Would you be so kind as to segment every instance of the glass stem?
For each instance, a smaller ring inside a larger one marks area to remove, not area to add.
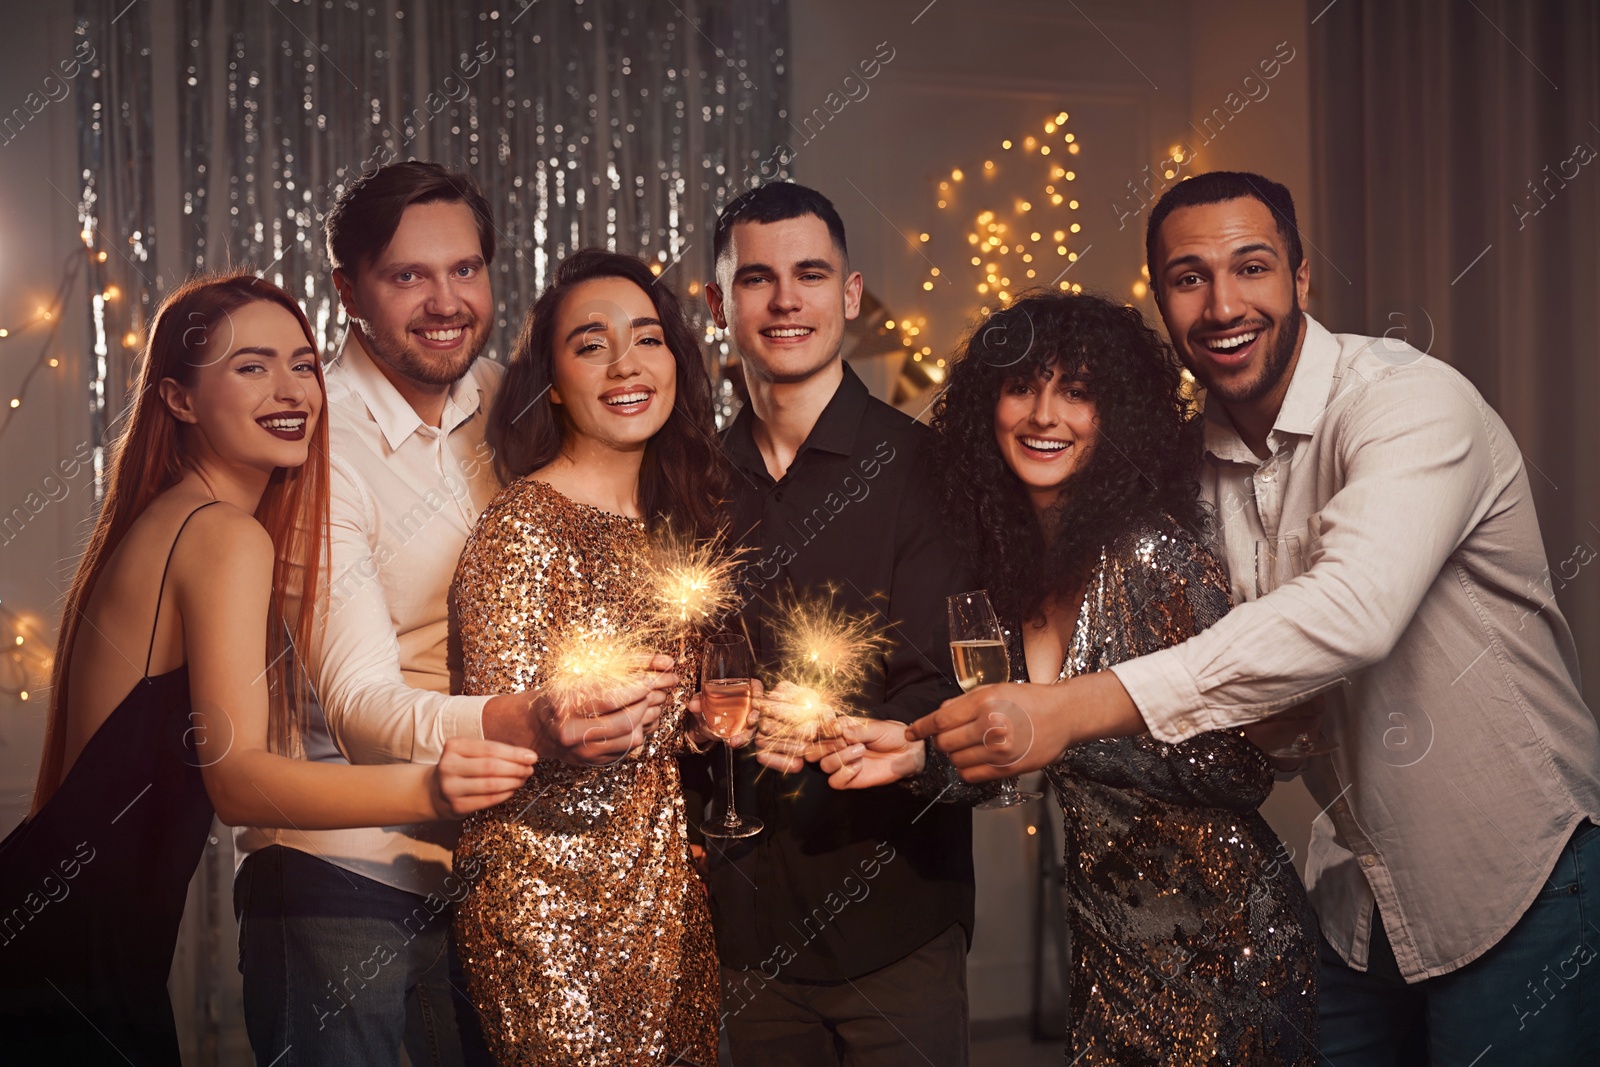
[[[732,746],[725,743],[725,749],[727,765],[725,814],[723,822],[725,827],[736,828],[740,823],[736,810],[734,779],[734,755]]]

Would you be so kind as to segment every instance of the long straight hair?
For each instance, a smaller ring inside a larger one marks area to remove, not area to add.
[[[177,483],[191,464],[180,425],[159,394],[158,385],[165,377],[192,388],[206,359],[206,342],[230,313],[253,302],[273,302],[293,314],[314,350],[317,346],[309,322],[297,301],[282,289],[242,270],[190,279],[164,299],[155,316],[123,430],[114,444],[105,498],[67,596],[52,669],[50,710],[32,810],[36,814],[59,787],[64,762],[71,654],[92,593],[106,565],[136,520],[157,496]],[[305,705],[304,681],[294,649],[309,647],[324,573],[322,567],[329,521],[328,411],[319,360],[316,379],[324,401],[312,432],[308,460],[302,467],[275,469],[255,513],[276,546],[266,653],[271,700],[269,743],[278,752],[297,751]],[[293,619],[285,616],[291,588],[301,595]]]
[[[560,455],[568,424],[549,396],[553,381],[556,321],[563,298],[579,284],[601,277],[630,280],[646,293],[654,307],[676,370],[676,402],[663,428],[647,443],[640,473],[639,504],[654,530],[666,526],[700,537],[712,536],[721,526],[720,506],[727,486],[728,468],[717,441],[712,392],[701,349],[685,318],[676,295],[637,257],[585,248],[574,253],[557,266],[552,281],[526,315],[506,375],[490,412],[486,433],[500,480],[506,485],[547,465]]]

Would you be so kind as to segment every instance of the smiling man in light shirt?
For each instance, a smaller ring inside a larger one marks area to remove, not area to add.
[[[1288,190],[1257,175],[1216,171],[1175,185],[1151,213],[1146,244],[1153,289],[1175,349],[1206,390],[1202,487],[1214,505],[1237,608],[1211,629],[1176,647],[1053,686],[983,687],[913,725],[914,736],[935,738],[968,780],[985,781],[1045,765],[1072,743],[1146,730],[1172,744],[1203,731],[1255,724],[1320,692],[1328,708],[1321,728],[1337,747],[1305,764],[1306,783],[1320,804],[1305,873],[1323,931],[1320,995],[1324,1057],[1333,1064],[1567,1065],[1589,1061],[1600,1044],[1600,766],[1600,732],[1579,691],[1574,640],[1557,606],[1539,591],[1547,565],[1524,462],[1506,426],[1465,378],[1440,361],[1390,339],[1331,333],[1304,313],[1310,282]],[[1291,573],[1258,595],[1258,554],[1263,545],[1290,546]]]
[[[488,270],[496,243],[489,206],[471,178],[429,162],[407,161],[364,175],[346,188],[324,224],[335,283],[352,324],[348,344],[326,373],[331,451],[329,596],[323,633],[306,658],[321,708],[307,741],[307,758],[365,763],[438,761],[445,741],[454,736],[485,737],[536,749],[540,758],[599,764],[619,758],[642,742],[674,677],[665,656],[656,660],[657,683],[612,694],[614,706],[554,707],[537,692],[461,697],[450,665],[448,591],[465,540],[498,487],[484,435],[488,406],[503,376],[502,366],[481,357],[495,313]],[[469,891],[474,871],[451,871],[457,823],[310,832],[241,829],[235,836],[243,859],[235,882],[247,1027],[258,1061],[338,1066],[398,1064],[402,1045],[417,1065],[487,1061],[459,973],[452,982],[451,905]]]

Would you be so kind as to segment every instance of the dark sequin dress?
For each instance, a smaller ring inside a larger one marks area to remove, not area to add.
[[[466,820],[456,852],[456,869],[473,884],[455,912],[458,943],[491,1050],[501,1065],[716,1064],[719,995],[714,940],[705,894],[691,864],[678,766],[694,664],[680,657],[677,670],[685,680],[641,754],[603,767],[580,767],[544,759],[515,798]],[[454,583],[467,693],[519,692],[545,684],[551,639],[574,626],[601,633],[635,633],[649,625],[649,601],[642,574],[648,548],[645,523],[573,502],[543,482],[527,478],[503,490],[484,512],[461,557]]]
[[[1075,745],[1045,770],[1064,811],[1066,884],[1073,957],[1067,1059],[1077,1067],[1096,1065],[1308,1065],[1317,1063],[1317,924],[1308,897],[1279,839],[1257,810],[1273,788],[1273,769],[1262,752],[1238,731],[1217,731],[1171,746],[1146,735]],[[1059,680],[1085,674],[1179,643],[1223,617],[1230,605],[1226,574],[1213,555],[1188,535],[1163,530],[1144,532],[1104,551],[1088,585]],[[1027,682],[1020,628],[1007,628],[1012,679]]]

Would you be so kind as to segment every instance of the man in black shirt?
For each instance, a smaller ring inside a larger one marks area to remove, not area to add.
[[[707,286],[707,303],[718,326],[729,330],[742,358],[750,401],[723,437],[735,471],[729,495],[733,536],[747,551],[744,621],[764,676],[776,679],[773,604],[780,597],[831,597],[839,610],[875,616],[889,639],[849,712],[911,722],[958,693],[949,664],[944,598],[968,587],[967,575],[946,537],[921,455],[929,430],[875,398],[841,358],[844,325],[858,314],[863,278],[849,269],[843,224],[827,198],[798,184],[773,183],[749,191],[724,209],[715,232],[716,284]],[[966,952],[974,920],[970,811],[962,806],[930,803],[898,785],[858,792],[834,791],[814,765],[786,775],[764,767],[749,748],[735,762],[740,809],[765,821],[765,831],[746,840],[707,839],[712,906],[723,973],[723,1018],[738,1067],[781,1064],[966,1064],[967,1060]],[[722,760],[703,760],[698,774],[721,773]]]

